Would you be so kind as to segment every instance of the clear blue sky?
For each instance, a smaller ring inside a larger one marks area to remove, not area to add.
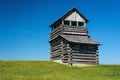
[[[50,53],[49,46],[49,36],[50,30],[49,25],[54,22],[54,21],[60,17],[69,10],[74,7],[78,7],[76,8],[87,17],[90,21],[87,25],[89,29],[89,35],[94,39],[104,44],[99,47],[100,63],[103,64],[120,64],[120,0],[69,0],[0,0],[0,60],[49,60],[49,51]]]

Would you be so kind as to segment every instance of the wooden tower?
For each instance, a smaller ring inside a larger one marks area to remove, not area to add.
[[[98,51],[98,47],[100,44],[101,43],[94,41],[96,40],[91,39],[91,38],[88,34],[88,30],[86,26],[86,25],[89,21],[75,8],[73,8],[60,18],[52,24],[51,23],[50,27],[52,30],[50,34],[50,57],[51,61],[56,61],[61,63],[65,63],[70,65],[79,64],[99,64]]]

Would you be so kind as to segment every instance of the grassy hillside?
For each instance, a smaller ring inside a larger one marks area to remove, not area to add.
[[[100,65],[85,67],[72,67],[56,63],[52,62],[42,61],[0,61],[0,80],[120,80],[120,65]]]

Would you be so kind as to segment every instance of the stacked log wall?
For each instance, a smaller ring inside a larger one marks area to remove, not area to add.
[[[80,47],[84,45],[79,45],[77,46],[71,46],[72,50],[72,63],[79,63],[92,64],[98,64],[98,57],[97,46],[96,46],[92,49],[91,47],[91,50],[82,50]]]
[[[62,26],[61,25],[55,29],[52,31],[51,30],[50,36],[51,41],[52,40],[59,36],[62,32]]]
[[[51,36],[50,35],[51,42],[50,40],[50,45],[51,53],[50,51],[51,56],[51,60],[62,60],[64,64],[65,63],[71,64],[78,63],[93,64],[97,64],[99,63],[98,54],[98,47],[96,44],[93,48],[85,50],[82,50],[82,47],[84,47],[83,45],[77,44],[78,46],[73,46],[75,45],[77,45],[72,43],[71,45],[68,41],[65,41],[67,40],[60,38],[62,37],[58,37],[59,35],[64,34],[79,35],[86,35],[86,36],[88,35],[88,31],[86,27],[82,27],[78,26],[78,27],[63,25],[60,25],[60,26],[53,30],[50,34]]]
[[[71,26],[64,25],[63,28],[63,33],[66,34],[70,34],[83,35],[87,35],[88,34],[88,30],[87,27],[85,27],[77,26],[79,27]]]
[[[50,55],[51,60],[60,60],[61,58],[61,45],[60,38],[58,38],[54,39],[54,40],[50,42],[50,52],[51,50]]]
[[[87,35],[88,34],[88,30],[87,27],[83,27],[79,26],[78,27],[72,26],[63,25],[59,25],[59,27],[58,27],[52,31],[51,30],[50,37],[51,41],[52,40],[59,36],[59,35],[64,34],[69,34],[82,35]]]

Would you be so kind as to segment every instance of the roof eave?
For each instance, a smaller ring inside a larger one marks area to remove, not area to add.
[[[68,42],[80,44],[86,44],[97,45],[101,45],[98,43],[83,43],[70,41],[67,40]]]

